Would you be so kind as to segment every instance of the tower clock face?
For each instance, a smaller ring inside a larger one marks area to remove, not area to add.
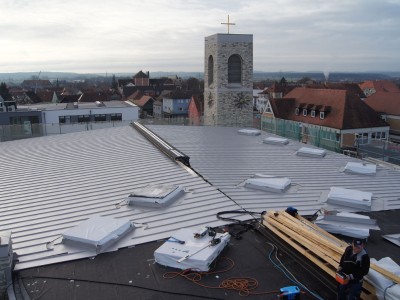
[[[234,102],[236,108],[242,109],[248,106],[250,102],[250,100],[242,93],[240,93],[235,97]]]

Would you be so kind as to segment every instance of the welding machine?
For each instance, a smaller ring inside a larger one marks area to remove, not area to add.
[[[289,286],[280,289],[280,295],[279,293],[278,297],[286,300],[296,300],[300,299],[300,289],[296,286]]]

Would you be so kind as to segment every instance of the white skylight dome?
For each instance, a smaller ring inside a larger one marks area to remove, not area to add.
[[[256,136],[261,135],[261,131],[256,129],[242,129],[238,130],[238,133],[242,135]]]
[[[169,205],[178,198],[184,193],[184,189],[180,186],[175,185],[159,184],[150,184],[142,188],[136,189],[133,193],[129,195],[127,201],[128,205],[137,205],[151,207],[163,207]]]
[[[268,137],[263,140],[264,145],[265,144],[281,145],[285,145],[289,143],[289,140],[286,138],[269,137]]]
[[[326,151],[322,149],[317,149],[305,147],[303,147],[299,149],[296,154],[299,156],[314,157],[321,157],[321,158],[325,156],[326,155]]]
[[[95,248],[96,252],[101,252],[107,249],[111,245],[119,240],[121,237],[134,228],[134,225],[129,220],[115,219],[111,217],[106,217],[96,216],[80,223],[76,226],[69,229],[62,233],[63,242],[74,242],[94,248]]]
[[[375,175],[376,173],[376,165],[374,164],[370,164],[358,162],[348,162],[345,167],[344,171],[347,173],[357,174],[366,175]]]
[[[365,192],[361,191],[337,187],[331,187],[328,196],[327,202],[333,204],[341,205],[356,208],[368,210],[372,209],[371,208],[372,202],[372,198],[373,194],[369,192]]]
[[[254,178],[250,178],[245,181],[245,187],[247,188],[260,190],[272,192],[279,193],[285,192],[290,186],[291,185],[291,181],[289,178],[285,177],[277,177],[266,175],[260,174],[256,174]]]

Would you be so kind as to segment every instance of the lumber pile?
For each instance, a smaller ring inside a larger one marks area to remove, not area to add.
[[[332,277],[333,281],[342,255],[348,244],[315,225],[299,215],[294,217],[284,211],[272,211],[265,214],[263,220],[263,225],[270,230],[319,267]],[[362,299],[377,299],[374,286],[364,280]],[[381,268],[374,264],[371,264],[371,268],[380,273],[389,279],[400,284],[400,277]]]

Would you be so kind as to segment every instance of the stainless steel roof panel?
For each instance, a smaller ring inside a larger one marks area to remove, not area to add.
[[[348,174],[343,172],[344,168],[348,162],[360,162],[360,160],[329,151],[324,158],[316,158],[296,155],[296,151],[305,145],[291,140],[289,144],[284,146],[262,143],[266,137],[279,137],[265,132],[259,136],[245,136],[237,134],[237,128],[222,127],[178,126],[167,126],[147,125],[148,128],[190,157],[191,166],[207,180],[226,194],[242,207],[251,210],[283,209],[289,206],[295,206],[304,215],[311,214],[326,204],[326,198],[331,186],[362,190],[373,193],[373,210],[400,209],[400,173],[398,169],[388,167],[383,164],[377,166],[377,174],[373,176],[364,176],[356,174]],[[273,193],[251,190],[243,187],[242,182],[257,173],[267,174],[275,176],[288,177],[292,180],[292,185],[286,193],[277,195]]]
[[[46,244],[61,235],[63,231],[76,225],[94,215],[109,216],[137,222],[139,227],[111,248],[110,251],[158,239],[168,238],[174,231],[183,227],[213,225],[225,223],[216,218],[216,213],[221,210],[234,210],[240,208],[234,202],[208,183],[188,169],[173,161],[155,147],[134,129],[128,126],[92,131],[28,139],[1,143],[3,153],[0,157],[0,229],[12,230],[13,248],[19,258],[15,268],[20,269],[93,256],[93,252],[65,245],[57,239],[53,249],[47,249]],[[123,203],[133,190],[151,183],[174,184],[183,186],[185,190],[184,195],[166,208],[155,208],[129,207]]]

